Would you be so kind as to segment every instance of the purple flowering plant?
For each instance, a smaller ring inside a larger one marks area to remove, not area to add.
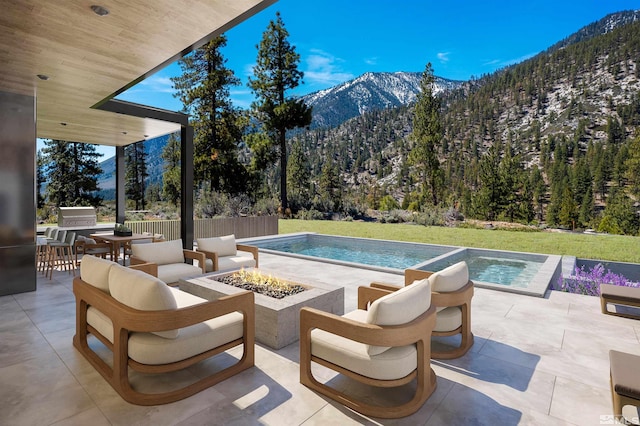
[[[566,279],[561,276],[555,286],[554,290],[563,291],[578,294],[596,296],[600,296],[600,284],[610,284],[631,287],[640,287],[640,283],[630,281],[621,274],[616,274],[607,269],[605,273],[605,267],[599,263],[591,269],[587,271],[585,266],[577,268],[574,274]]]

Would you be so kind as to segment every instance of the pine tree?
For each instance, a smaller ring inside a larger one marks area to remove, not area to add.
[[[295,140],[292,144],[291,152],[288,163],[287,172],[288,189],[293,206],[295,208],[308,206],[309,197],[310,167],[307,157],[303,151],[302,144],[299,140]]]
[[[287,155],[286,132],[291,129],[307,126],[311,123],[311,108],[305,105],[303,100],[287,97],[287,91],[295,88],[302,82],[303,72],[298,69],[300,57],[288,40],[289,33],[285,28],[283,21],[278,11],[275,21],[270,22],[267,29],[264,33],[258,49],[256,64],[253,71],[255,78],[250,78],[248,84],[257,97],[256,101],[252,104],[252,108],[258,119],[263,125],[267,135],[269,144],[266,151],[278,150],[280,162],[280,188],[281,206],[284,212],[288,207],[287,190]]]
[[[148,177],[146,162],[146,153],[144,147],[144,142],[138,142],[125,147],[125,193],[127,197],[135,202],[135,210],[145,210],[145,181]]]
[[[227,41],[225,36],[219,36],[179,61],[183,75],[171,78],[178,92],[176,96],[180,99],[191,114],[194,127],[194,178],[196,186],[202,186],[203,182],[208,182],[212,190],[235,194],[245,191],[248,177],[245,167],[238,160],[238,147],[242,140],[246,120],[237,108],[233,107],[230,98],[230,87],[239,85],[240,81],[226,65],[226,61],[221,52]]]
[[[98,206],[101,202],[101,198],[94,193],[98,190],[97,177],[102,172],[97,160],[102,154],[97,153],[95,145],[89,144],[69,142],[58,140],[47,140],[43,149],[43,160],[46,165],[46,173],[48,178],[47,195],[50,202],[57,206],[78,206],[87,205]]]
[[[503,181],[500,174],[501,155],[502,151],[500,143],[496,141],[488,150],[485,156],[482,157],[479,164],[479,173],[480,187],[473,197],[474,211],[483,217],[488,220],[495,220],[502,211],[504,190],[503,185]]]
[[[338,168],[333,159],[333,153],[328,153],[319,178],[319,193],[322,203],[325,207],[325,210],[338,211],[340,208],[342,200],[341,193],[342,183],[340,177]]]
[[[36,159],[36,185],[37,207],[38,209],[43,208],[45,203],[45,198],[42,193],[42,187],[46,181],[46,177],[44,173],[45,163],[44,157],[41,151],[38,149]]]
[[[170,201],[176,207],[181,197],[181,160],[180,143],[175,134],[171,134],[161,154],[164,161],[163,182],[163,186],[162,190],[164,198]]]
[[[422,186],[423,201],[427,201],[435,206],[439,204],[444,187],[443,176],[438,155],[442,140],[442,127],[440,117],[440,100],[433,94],[435,79],[432,67],[429,62],[425,67],[420,84],[421,91],[418,95],[414,111],[413,128],[410,138],[415,142],[413,148],[408,157],[409,162],[417,168]]]

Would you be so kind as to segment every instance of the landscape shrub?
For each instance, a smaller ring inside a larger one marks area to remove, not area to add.
[[[195,201],[194,199],[194,212],[197,218],[210,218],[222,216],[231,216],[231,211],[229,208],[229,199],[227,195],[223,193],[209,190],[206,186],[197,191],[197,196]]]
[[[585,266],[576,269],[574,275],[566,278],[560,277],[553,288],[555,290],[578,294],[596,296],[600,296],[600,284],[610,284],[629,287],[640,287],[640,283],[630,281],[621,274],[616,274],[607,269],[605,273],[605,267],[599,263],[589,270],[585,270]]]
[[[270,198],[264,198],[258,199],[255,203],[252,208],[252,214],[259,215],[273,215],[277,214],[280,205],[280,201],[277,199],[269,197]]]
[[[307,209],[300,209],[296,215],[297,220],[298,219],[305,220],[321,220],[325,219],[324,214],[321,212],[317,210],[313,209],[305,210]]]
[[[434,208],[430,208],[418,213],[414,213],[414,223],[425,226],[445,226],[445,215],[443,209]]]
[[[379,209],[379,210],[388,211],[395,210],[400,208],[400,206],[396,200],[390,195],[386,195],[380,200]]]

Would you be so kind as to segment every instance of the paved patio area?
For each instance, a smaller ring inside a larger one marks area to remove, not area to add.
[[[276,352],[257,344],[255,367],[185,400],[163,406],[141,407],[125,403],[71,345],[75,324],[75,311],[71,274],[55,271],[53,281],[39,276],[37,292],[0,297],[0,424],[5,425],[184,425],[249,425],[253,424],[296,425],[398,424],[415,425],[590,425],[613,424],[609,384],[609,348],[640,355],[640,322],[601,314],[598,298],[554,292],[544,299],[477,288],[472,307],[472,326],[475,337],[474,347],[467,355],[456,360],[431,362],[438,378],[437,389],[421,410],[409,417],[392,421],[366,418],[314,393],[299,383],[297,342]],[[345,286],[345,312],[355,308],[357,286],[380,280],[401,285],[401,276],[261,253],[260,268],[290,279],[312,283],[319,281]],[[148,377],[133,377],[142,386],[166,387],[168,382],[186,380],[226,363],[238,352],[231,351],[205,363],[153,383]],[[337,377],[321,366],[313,371],[334,385],[376,400],[382,394]],[[412,390],[409,386],[392,391],[394,398],[402,398]]]

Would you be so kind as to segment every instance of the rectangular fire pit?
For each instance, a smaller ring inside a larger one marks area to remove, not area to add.
[[[299,312],[302,307],[311,307],[339,315],[344,314],[344,288],[325,284],[312,286],[304,283],[296,283],[308,288],[305,291],[279,299],[255,293],[256,330],[256,340],[274,349],[279,349],[292,343],[299,339]],[[179,289],[208,300],[215,300],[223,296],[245,291],[243,289],[216,281],[215,278],[229,275],[237,271],[228,271],[220,274],[215,274],[179,281]]]

